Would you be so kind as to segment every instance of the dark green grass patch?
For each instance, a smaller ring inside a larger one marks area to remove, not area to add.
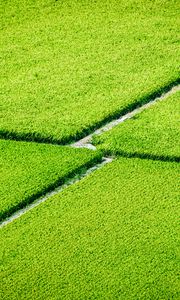
[[[1,188],[0,193],[0,220],[11,214],[13,212],[22,207],[26,204],[31,202],[39,196],[42,195],[48,191],[65,182],[68,177],[72,177],[84,168],[89,167],[102,159],[98,152],[93,152],[86,149],[75,149],[68,147],[62,147],[58,146],[23,142],[8,141],[0,140],[0,184]]]
[[[155,159],[170,160],[180,161],[180,145],[179,141],[180,135],[179,119],[180,97],[180,92],[176,92],[175,94],[170,96],[166,99],[157,103],[143,112],[131,119],[124,122],[108,132],[100,136],[94,136],[94,144],[99,144],[99,148],[108,153],[118,154],[128,156],[132,156],[147,157]]]
[[[1,286],[2,294],[1,299],[110,299],[178,299],[179,286],[178,275],[179,271],[178,262],[179,258],[178,241],[178,211],[179,191],[177,181],[179,167],[177,163],[171,163],[146,160],[121,158],[99,170],[77,184],[70,187],[60,195],[53,197],[1,230],[1,242],[0,251],[2,260],[1,271]]]
[[[177,82],[179,77],[178,68],[179,63],[178,38],[179,6],[177,0],[159,1],[142,0],[130,1],[125,0],[119,1],[112,0],[82,1],[26,0],[1,1],[1,28],[0,33],[1,45],[0,52],[1,74],[0,82],[1,94],[0,137],[59,143],[66,143],[79,138],[98,126],[149,99],[150,95],[153,97],[159,94],[170,85]]]

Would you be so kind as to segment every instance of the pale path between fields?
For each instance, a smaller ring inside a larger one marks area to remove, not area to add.
[[[162,94],[161,96],[156,98],[141,106],[128,113],[123,116],[108,123],[102,127],[94,131],[93,133],[70,145],[71,147],[80,148],[87,148],[92,150],[96,150],[96,147],[91,143],[92,141],[92,137],[95,135],[100,135],[105,132],[110,130],[119,124],[131,118],[140,113],[146,109],[147,109],[159,101],[165,100],[166,98],[180,90],[180,85],[177,85],[167,92]]]
[[[70,179],[64,184],[56,188],[52,191],[47,193],[46,195],[41,197],[37,199],[32,203],[28,205],[14,213],[9,217],[0,223],[0,228],[1,228],[10,223],[21,216],[27,212],[31,210],[40,204],[44,202],[49,198],[59,193],[68,187],[74,184],[90,174],[96,170],[99,169],[105,165],[109,163],[114,159],[110,157],[103,157],[102,160],[102,162],[97,164],[94,166],[88,169],[83,173],[81,174],[77,174],[74,178]]]
[[[110,130],[114,127],[123,122],[142,112],[143,111],[156,103],[156,102],[161,101],[165,99],[169,96],[175,93],[180,90],[180,85],[176,85],[178,86],[175,86],[167,92],[162,94],[161,96],[154,99],[145,104],[129,113],[128,113],[123,116],[108,123],[104,126],[96,130],[91,134],[80,140],[70,145],[71,147],[80,148],[87,148],[92,150],[96,150],[96,147],[91,143],[93,135],[98,135],[102,134],[102,133]],[[78,182],[82,179],[98,169],[99,169],[105,165],[113,161],[113,157],[104,157],[103,159],[102,157],[102,162],[97,164],[94,166],[86,170],[87,171],[81,174],[78,174],[73,178],[68,181],[64,184],[58,187],[52,191],[47,193],[46,195],[39,198],[32,203],[14,213],[9,217],[0,223],[0,228],[1,228],[15,220],[20,217],[27,212],[31,210],[51,197],[61,192],[69,186],[74,184]]]

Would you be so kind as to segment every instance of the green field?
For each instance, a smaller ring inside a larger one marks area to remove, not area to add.
[[[180,145],[179,141],[180,135],[179,116],[180,102],[180,92],[176,92],[175,94],[170,96],[165,100],[155,104],[148,109],[114,128],[110,131],[100,136],[94,136],[94,144],[97,144],[99,148],[107,153],[125,155],[130,156],[134,155],[154,158],[174,160],[180,161]]]
[[[180,286],[179,273],[180,261],[178,220],[179,216],[180,130],[179,126],[180,80],[180,42],[179,38],[180,18],[180,1],[174,0],[1,0],[0,5],[0,65],[1,69],[0,84],[0,282],[0,299],[5,300],[82,300],[180,300]],[[168,91],[169,96],[148,107],[144,111],[125,121],[107,132],[103,132],[102,126],[114,120],[138,107],[155,99]],[[101,135],[93,134],[96,129],[100,129]],[[77,144],[89,148],[76,148]],[[170,91],[172,87],[176,87],[174,94]],[[71,180],[72,186],[64,185]],[[78,141],[88,135],[87,139]]]
[[[73,0],[63,0],[59,1],[51,0],[20,0],[3,0],[0,5],[1,25],[0,35],[1,43],[0,52],[1,76],[0,80],[1,92],[0,137],[62,143],[69,142],[82,136],[94,128],[115,116],[120,114],[148,100],[150,96],[158,95],[163,89],[179,79],[179,60],[180,56],[178,34],[180,22],[179,17],[180,6],[178,0],[155,1],[147,0],[124,0],[120,1],[110,0],[101,1]]]
[[[60,195],[56,195],[28,213],[1,230],[1,243],[0,250],[2,261],[1,277],[2,293],[1,299],[127,299],[178,299],[179,285],[178,276],[179,246],[178,233],[178,206],[179,192],[177,178],[179,170],[178,164],[173,162],[159,162],[137,159],[121,158],[97,171],[77,184],[70,187]]]
[[[101,155],[97,152],[93,152],[87,149],[75,149],[68,147],[62,147],[54,145],[50,145],[34,143],[10,141],[6,141],[0,140],[0,172],[1,170],[0,183],[1,188],[0,191],[0,220],[9,215],[13,212],[31,202],[39,196],[65,182],[68,177],[72,177],[77,174],[82,170],[91,166],[101,160]]]

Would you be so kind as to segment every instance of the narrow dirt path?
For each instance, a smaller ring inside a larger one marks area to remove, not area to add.
[[[175,93],[180,90],[180,85],[177,85],[172,88],[167,92],[162,94],[162,95],[147,103],[138,108],[134,109],[132,112],[128,113],[123,116],[108,123],[104,126],[96,130],[91,134],[80,140],[70,145],[69,146],[77,148],[87,148],[92,150],[96,150],[96,148],[92,143],[92,139],[93,135],[99,135],[105,132],[110,130],[119,124],[129,119],[147,109],[159,101],[165,100],[167,97]],[[16,212],[6,219],[0,223],[0,228],[1,228],[17,219],[27,212],[31,210],[40,204],[44,202],[49,198],[61,192],[69,186],[74,184],[78,182],[85,177],[86,177],[93,172],[99,169],[105,165],[112,162],[114,158],[110,157],[103,157],[102,162],[97,164],[94,166],[86,170],[84,173],[80,174],[76,174],[76,176],[54,190],[39,198],[32,203],[21,209]]]
[[[112,162],[113,158],[109,157],[103,157],[101,163],[99,163],[88,169],[83,173],[81,174],[77,174],[74,178],[70,179],[64,184],[58,187],[54,190],[50,192],[49,191],[46,195],[39,198],[34,201],[34,202],[19,210],[6,219],[0,223],[0,228],[1,228],[8,224],[12,222],[34,208],[40,204],[44,202],[49,198],[61,192],[69,186],[70,186],[78,182],[89,175],[90,174],[97,170],[101,168],[105,165],[111,162]]]
[[[147,109],[158,102],[166,99],[166,98],[180,90],[180,85],[177,85],[167,92],[162,94],[161,97],[158,97],[151,101],[134,110],[133,111],[128,113],[123,116],[108,123],[102,127],[98,129],[91,134],[80,140],[70,145],[71,147],[80,148],[87,148],[92,150],[96,150],[96,147],[91,143],[93,135],[100,135],[105,132],[110,130],[121,123],[127,120],[132,118],[136,115]]]

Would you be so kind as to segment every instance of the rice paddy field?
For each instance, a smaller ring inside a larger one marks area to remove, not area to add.
[[[179,117],[180,105],[180,93],[178,90],[174,95],[170,96],[165,100],[155,104],[140,114],[135,116],[122,124],[114,128],[110,131],[100,136],[94,136],[94,144],[98,144],[99,148],[108,153],[131,156],[135,155],[145,157],[155,158],[163,160],[175,160],[179,161],[180,155],[179,139],[180,135]]]
[[[44,0],[32,1],[2,0],[1,5],[1,48],[0,52],[1,62],[1,106],[0,131],[1,137],[8,137],[40,141],[48,141],[56,143],[66,143],[83,136],[89,131],[108,120],[148,100],[150,96],[158,94],[179,79],[179,60],[180,52],[178,47],[179,11],[179,1],[148,0],[144,1],[124,0],[119,1],[113,0],[96,1],[82,0]]]
[[[178,223],[178,186],[176,181],[179,169],[177,164],[172,162],[156,162],[146,160],[120,158],[65,191],[60,195],[54,197],[5,227],[1,234],[2,276],[1,283],[3,292],[7,299],[124,299],[178,299],[179,286],[178,277],[179,244],[177,227]]]
[[[48,299],[78,299],[167,300],[180,298],[180,264],[179,237],[180,195],[179,191],[180,131],[179,121],[180,101],[180,54],[179,25],[180,3],[176,0],[103,0],[36,0],[2,0],[0,4],[0,64],[1,68],[0,85],[0,260],[0,299]],[[136,109],[137,113],[108,131],[105,127],[98,135],[94,131]],[[92,133],[92,138],[83,143],[81,139],[87,136]],[[81,145],[75,147],[77,140]],[[144,107],[144,111],[137,108]]]
[[[61,147],[54,145],[41,144],[35,143],[0,140],[1,157],[0,158],[2,167],[1,172],[0,184],[1,186],[0,196],[1,200],[0,207],[0,219],[1,219],[27,204],[31,202],[39,196],[65,182],[67,178],[72,177],[82,170],[96,163],[101,160],[101,154],[98,152],[93,152],[87,149],[75,149],[68,147]]]

